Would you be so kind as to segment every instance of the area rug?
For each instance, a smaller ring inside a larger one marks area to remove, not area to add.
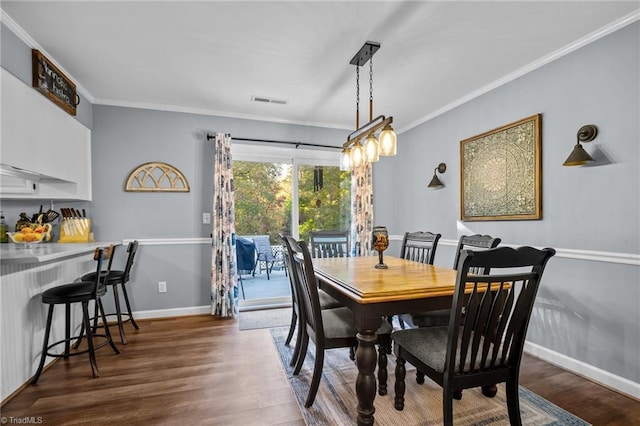
[[[252,311],[242,311],[239,315],[239,329],[244,330],[279,327],[287,327],[286,330],[288,333],[288,327],[291,321],[292,308],[265,309]]]
[[[270,330],[285,371],[307,425],[348,425],[355,424],[357,399],[355,393],[355,383],[357,372],[354,362],[350,360],[348,349],[334,349],[326,351],[322,377],[315,401],[311,409],[304,408],[313,370],[314,354],[313,344],[311,342],[303,368],[298,376],[293,376],[289,363],[294,345],[294,340],[289,346],[283,345],[289,328],[282,327]],[[442,424],[442,389],[427,378],[422,386],[415,382],[415,369],[407,363],[405,406],[403,411],[398,411],[393,407],[395,358],[390,354],[388,361],[388,385],[389,393],[385,396],[375,396],[375,421],[377,425],[399,426],[430,425],[436,426]],[[464,390],[462,400],[454,401],[454,421],[456,425],[509,425],[504,385],[499,385],[497,397],[491,398],[484,397],[478,388]],[[521,386],[520,391],[521,418],[524,425],[589,425],[582,420],[565,411]]]

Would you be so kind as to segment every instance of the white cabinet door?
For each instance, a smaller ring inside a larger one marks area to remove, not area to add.
[[[41,177],[37,183],[35,193],[16,198],[42,198],[91,200],[91,131],[86,127],[37,91],[24,83],[7,71],[2,69],[1,93],[2,103],[1,108],[2,122],[0,156],[0,163],[29,171]],[[3,192],[2,197],[7,198]]]

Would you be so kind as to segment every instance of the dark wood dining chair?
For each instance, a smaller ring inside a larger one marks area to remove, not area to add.
[[[419,232],[405,232],[402,243],[400,257],[405,259],[427,264],[433,264],[439,239],[441,238],[441,234],[436,234],[429,232],[417,231]]]
[[[321,258],[348,257],[350,254],[350,239],[349,232],[345,231],[321,230],[309,232],[310,253],[313,258]]]
[[[290,362],[291,367],[295,365],[300,353],[300,347],[302,340],[302,334],[304,331],[304,322],[301,311],[301,307],[299,303],[299,289],[300,285],[294,281],[298,279],[293,269],[294,267],[291,258],[293,256],[292,249],[287,245],[286,238],[283,234],[278,234],[283,247],[284,262],[288,272],[292,302],[292,316],[288,334],[284,344],[289,345],[297,329],[296,341]],[[342,306],[337,300],[318,288],[318,292],[321,309],[329,309]]]
[[[519,370],[526,333],[535,298],[546,263],[555,253],[555,249],[547,248],[540,250],[530,247],[511,248],[502,247],[483,251],[464,250],[460,256],[451,312],[448,325],[400,330],[392,334],[396,358],[394,407],[398,410],[404,409],[406,362],[411,364],[443,388],[443,413],[444,425],[453,425],[453,398],[456,390],[505,382],[510,425],[521,425],[518,394]]]
[[[328,309],[321,309],[313,264],[307,244],[303,241],[298,242],[288,236],[285,240],[292,254],[293,271],[297,277],[299,299],[304,328],[300,351],[293,374],[298,375],[305,361],[309,340],[313,340],[315,347],[315,362],[309,391],[304,407],[311,407],[315,399],[320,382],[324,361],[324,354],[325,350],[337,348],[350,348],[357,345],[356,330],[353,322],[354,318],[350,309],[343,307]],[[387,352],[390,342],[391,327],[386,321],[382,321],[382,325],[377,331],[379,348],[378,367],[379,394],[384,395],[387,391]],[[301,252],[294,255],[293,252]]]
[[[416,232],[405,232],[401,246],[400,257],[409,260],[426,264],[433,264],[437,247],[441,234],[436,234],[429,232],[418,231]],[[412,314],[401,314],[396,317],[402,329],[406,328],[404,319]],[[392,321],[392,317],[389,317],[389,321]]]
[[[75,356],[88,353],[93,377],[99,377],[95,354],[95,350],[109,344],[116,355],[120,353],[113,342],[107,322],[101,298],[106,292],[105,280],[99,278],[103,276],[108,278],[116,246],[95,248],[94,259],[96,263],[96,270],[93,281],[80,281],[51,288],[43,292],[41,296],[43,304],[49,304],[42,352],[38,368],[32,379],[30,384],[37,384],[43,370],[47,356],[67,359],[71,356]],[[83,330],[87,330],[87,337],[88,349],[72,352],[70,345],[75,339],[78,343],[82,338],[84,332],[81,330],[79,335],[71,337],[71,307],[72,303],[80,303],[82,307],[82,320]],[[49,344],[54,309],[55,305],[65,305],[65,339]],[[96,304],[104,325],[105,334],[99,335],[92,332],[91,320],[89,313],[89,304],[92,300]],[[54,347],[64,344],[64,352],[60,353],[50,352]],[[93,342],[95,337],[103,337],[103,341],[97,345]]]
[[[497,247],[501,243],[501,238],[484,235],[474,234],[476,235],[464,235],[459,238],[453,265],[453,269],[458,269],[460,262],[460,257],[463,250],[472,248],[475,250],[489,249]],[[411,320],[414,326],[421,327],[448,325],[450,310],[445,308],[444,310],[430,311],[411,314]]]
[[[486,250],[497,247],[501,243],[501,238],[488,235],[473,234],[475,235],[464,235],[459,238],[453,265],[453,269],[458,269],[460,265],[461,252],[466,249],[472,248],[476,250]],[[450,309],[442,309],[444,310],[429,311],[411,314],[411,320],[414,326],[421,327],[444,326],[449,323]],[[495,385],[482,387],[482,392],[485,396],[492,397],[496,395],[497,389]],[[417,384],[424,384],[424,374],[417,370],[416,375]],[[489,271],[484,269],[481,271],[475,267],[471,269],[471,273],[488,273]],[[456,390],[454,396],[457,399],[462,399],[462,394],[460,390]]]

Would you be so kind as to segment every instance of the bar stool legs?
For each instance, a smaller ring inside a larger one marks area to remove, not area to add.
[[[114,295],[115,313],[110,313],[106,315],[107,317],[112,316],[116,316],[121,342],[123,344],[128,344],[124,328],[124,323],[130,321],[135,329],[138,331],[139,327],[134,318],[126,289],[126,284],[119,282],[110,285]],[[96,305],[94,315],[91,319],[94,319],[93,328],[95,334],[97,327],[101,327],[105,324],[104,320],[102,325],[97,325],[98,313],[98,305]],[[120,297],[118,289],[119,284],[121,287],[127,309],[127,313],[122,311]],[[126,320],[122,318],[126,316]],[[77,347],[78,343],[76,343],[76,349]]]
[[[124,284],[123,283],[122,288],[122,289],[124,297],[128,312],[128,316],[132,324],[137,331],[139,328],[133,316],[128,296],[126,289],[126,285]]]
[[[125,336],[123,325],[122,316],[119,297],[118,288],[118,284],[116,284],[111,286],[113,291],[115,304],[117,321],[120,337],[122,344],[127,344],[127,340]]]
[[[99,377],[99,374],[95,358],[95,352],[93,344],[93,340],[92,335],[93,335],[93,331],[91,327],[89,314],[88,309],[88,302],[82,301],[83,318],[84,324],[87,331],[87,340],[89,352],[89,356],[92,372],[93,377]],[[82,339],[82,333],[78,340],[78,342]],[[108,330],[108,327],[105,328]]]
[[[99,373],[96,361],[95,352],[96,349],[103,346],[108,343],[111,347],[115,354],[121,354],[114,343],[108,326],[104,327],[106,342],[102,343],[96,348],[93,337],[96,335],[91,324],[91,319],[89,315],[89,301],[82,301],[82,324],[80,334],[71,338],[70,303],[65,303],[65,339],[49,345],[53,314],[55,304],[49,304],[42,354],[38,368],[30,383],[36,385],[43,371],[47,356],[60,357],[67,360],[70,356],[79,355],[88,352],[93,377],[99,377]],[[87,333],[87,339],[88,349],[80,352],[70,353],[70,344],[72,340],[77,340],[73,347],[77,349],[84,335],[85,329]],[[100,299],[98,298],[95,303],[104,324],[106,324],[106,316]],[[53,347],[64,342],[65,350],[62,354],[54,354],[49,352]]]
[[[45,332],[44,341],[41,358],[38,368],[30,384],[36,384],[41,374],[46,360],[48,345],[50,334],[52,319],[53,315],[54,305],[49,305],[46,325]],[[65,347],[65,353],[68,353],[68,349],[69,348]],[[67,330],[67,335],[69,333]]]

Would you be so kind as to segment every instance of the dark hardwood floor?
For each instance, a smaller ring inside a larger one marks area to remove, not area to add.
[[[2,406],[2,415],[5,419],[31,417],[46,425],[172,425],[195,424],[244,425],[304,425],[303,418],[282,369],[268,329],[240,331],[236,320],[217,320],[207,315],[156,320],[140,320],[138,333],[127,323],[128,346],[119,345],[121,355],[116,356],[106,347],[98,350],[98,361],[101,377],[93,380],[86,355],[58,361],[43,374],[38,385],[28,386]],[[521,371],[521,384],[550,401],[595,425],[640,425],[640,402],[624,396],[530,356],[526,356]]]

